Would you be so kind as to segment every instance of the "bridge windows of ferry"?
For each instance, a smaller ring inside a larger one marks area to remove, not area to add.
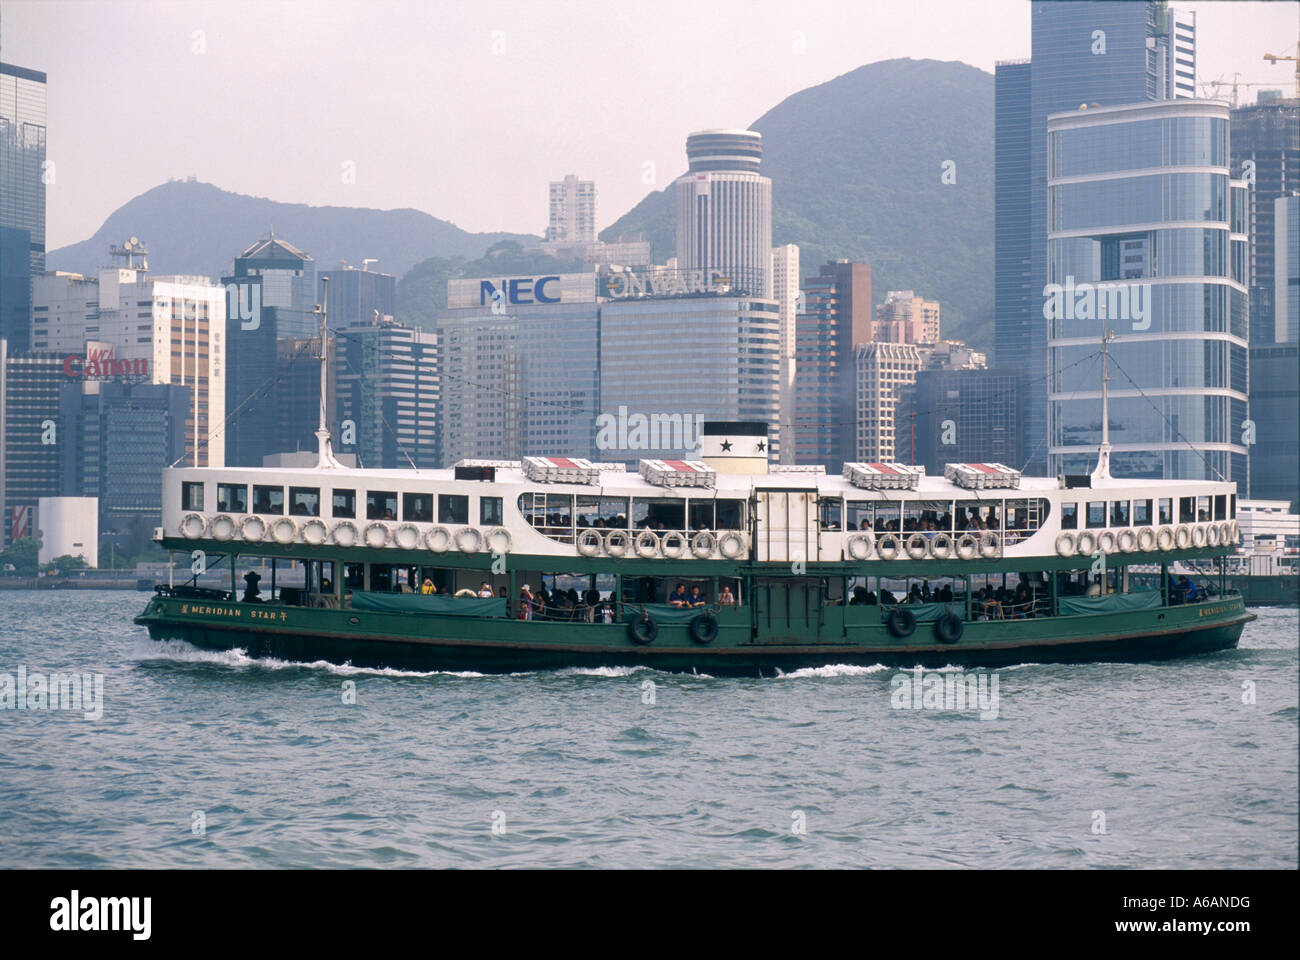
[[[1111,501],[1111,516],[1110,525],[1114,527],[1124,527],[1128,525],[1129,521],[1129,501],[1125,500],[1119,501]]]
[[[334,489],[331,494],[331,516],[336,518],[356,519],[356,495],[354,489]]]
[[[1075,502],[1063,502],[1061,505],[1061,511],[1060,528],[1063,530],[1074,530],[1078,529],[1078,518],[1079,504]]]
[[[1107,501],[1089,501],[1086,505],[1085,523],[1087,528],[1093,529],[1104,528],[1107,524]]]
[[[503,508],[503,497],[483,496],[479,498],[479,522],[481,526],[499,526],[504,523]]]
[[[1196,497],[1180,497],[1179,502],[1178,515],[1180,524],[1195,522],[1196,518]]]
[[[838,497],[823,497],[818,499],[818,519],[820,528],[824,531],[835,532],[842,530],[843,499]]]
[[[247,484],[217,483],[217,512],[224,513],[243,514],[248,513],[248,489]]]
[[[1172,498],[1158,498],[1159,510],[1159,524],[1163,525],[1172,523],[1172,506],[1173,502]]]
[[[204,484],[200,482],[181,482],[181,510],[201,512],[204,510]]]
[[[284,486],[254,485],[253,490],[253,513],[271,515],[282,515],[284,511]]]
[[[444,524],[469,524],[469,495],[455,494],[439,494],[438,499],[438,522]]]
[[[398,499],[396,491],[367,491],[366,498],[366,519],[374,521],[396,520],[398,505]]]
[[[1152,523],[1152,511],[1153,501],[1150,499],[1138,499],[1132,501],[1132,508],[1131,521],[1134,527],[1142,527]]]
[[[403,493],[402,519],[409,523],[431,523],[433,519],[433,495],[426,493],[408,493]]]
[[[290,486],[289,491],[289,515],[294,516],[305,516],[316,517],[320,515],[320,493],[319,488],[311,487],[300,487]]]

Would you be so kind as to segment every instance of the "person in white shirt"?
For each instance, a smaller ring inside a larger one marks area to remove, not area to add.
[[[478,598],[490,599],[494,597],[494,593],[489,583],[483,582],[478,593]]]

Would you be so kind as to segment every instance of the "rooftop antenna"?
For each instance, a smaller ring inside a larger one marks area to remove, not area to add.
[[[338,469],[344,466],[336,460],[332,451],[332,442],[327,421],[328,357],[328,328],[327,324],[328,278],[322,278],[322,303],[315,306],[312,314],[320,316],[320,396],[318,429],[315,434],[318,440],[318,458],[317,469]]]
[[[1102,435],[1099,447],[1097,464],[1092,474],[1092,481],[1110,480],[1110,460],[1111,446],[1109,442],[1108,387],[1109,378],[1107,365],[1108,357],[1108,344],[1116,338],[1114,332],[1105,328],[1103,319],[1103,331],[1101,341],[1101,374]]]
[[[369,271],[369,266],[370,264],[379,262],[377,258],[363,258],[363,271]]]

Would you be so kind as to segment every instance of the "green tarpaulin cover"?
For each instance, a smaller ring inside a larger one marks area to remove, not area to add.
[[[351,599],[353,609],[393,613],[416,613],[443,616],[486,617],[505,617],[507,613],[506,600],[502,598],[460,598],[438,595],[404,594],[368,592],[353,592]]]
[[[1061,597],[1059,602],[1061,615],[1086,614],[1133,611],[1157,608],[1161,605],[1161,595],[1159,591],[1140,591],[1142,592],[1112,594],[1098,597]]]
[[[707,608],[678,608],[668,604],[651,603],[643,605],[646,611],[659,623],[688,623],[697,616],[705,612]],[[639,609],[627,605],[624,609],[623,618],[625,622],[629,622],[639,616]]]
[[[929,622],[937,620],[950,610],[964,618],[964,603],[957,603],[938,603],[902,604],[902,608],[911,613],[918,622]],[[881,607],[881,621],[887,620],[893,606]]]

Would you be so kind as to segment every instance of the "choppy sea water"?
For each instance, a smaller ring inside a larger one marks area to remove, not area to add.
[[[771,679],[736,679],[621,669],[539,672],[505,676],[363,670],[325,664],[297,665],[153,644],[132,622],[146,595],[112,591],[0,591],[0,674],[73,672],[104,674],[103,718],[68,712],[0,709],[0,863],[8,867],[132,868],[325,867],[731,867],[1252,868],[1297,866],[1297,608],[1259,608],[1237,651],[1157,664],[1023,665],[997,670],[997,717],[983,720],[977,710],[899,709],[895,669],[830,666]],[[346,681],[355,684],[355,704],[343,703]]]

